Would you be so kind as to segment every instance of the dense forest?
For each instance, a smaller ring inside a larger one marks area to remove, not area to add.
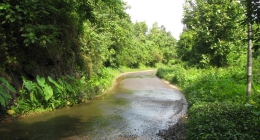
[[[93,98],[105,91],[110,87],[116,72],[120,72],[125,68],[137,68],[149,67],[158,68],[157,75],[177,85],[186,96],[189,104],[187,127],[187,139],[256,139],[260,137],[260,64],[259,60],[260,54],[259,20],[260,12],[258,0],[239,1],[231,0],[186,0],[184,6],[183,24],[184,28],[179,40],[176,40],[164,26],[159,26],[155,22],[150,30],[145,22],[131,22],[130,17],[125,11],[128,5],[121,0],[27,0],[23,1],[15,0],[4,0],[0,4],[0,109],[1,117],[8,114],[15,117],[21,114],[26,114],[51,110],[80,103]],[[253,70],[252,89],[250,94],[246,93],[248,80],[247,68],[252,64],[247,62],[252,51]]]

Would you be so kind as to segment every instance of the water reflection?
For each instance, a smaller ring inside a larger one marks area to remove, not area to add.
[[[82,123],[82,121],[78,118],[74,117],[70,117],[66,115],[62,116],[56,117],[46,121],[40,121],[32,123],[26,123],[19,121],[1,125],[1,130],[0,128],[1,135],[1,139],[25,139],[23,140],[30,139],[61,139],[73,136],[75,136],[82,135],[77,131],[71,131],[74,130],[81,129],[82,125],[77,125]]]

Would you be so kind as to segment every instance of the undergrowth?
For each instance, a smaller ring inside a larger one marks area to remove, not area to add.
[[[10,92],[9,82],[6,79],[5,82],[6,89],[0,88],[2,89],[0,93],[2,107],[10,108],[6,111],[9,115],[16,116],[37,113],[45,112],[50,111],[67,106],[72,106],[83,102],[87,100],[90,100],[103,93],[107,91],[111,87],[113,79],[121,72],[115,69],[105,68],[98,72],[94,75],[88,78],[84,76],[82,77],[73,77],[68,75],[60,78],[54,79],[50,77],[45,78],[38,75],[35,81],[29,80],[23,77],[23,85],[19,91],[18,90],[19,97],[14,101],[12,105],[7,104],[9,98],[3,98],[6,92]]]
[[[189,117],[187,125],[187,139],[228,139],[258,139],[260,136],[260,103],[259,84],[260,83],[257,77],[259,77],[259,70],[257,64],[254,73],[254,84],[252,96],[252,99],[248,104],[246,94],[246,75],[245,68],[236,67],[220,68],[209,68],[205,69],[189,68],[184,68],[181,64],[169,67],[162,67],[158,69],[157,76],[167,80],[176,85],[184,92],[187,98],[189,105],[188,113]]]

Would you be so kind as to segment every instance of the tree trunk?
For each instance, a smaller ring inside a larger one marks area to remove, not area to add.
[[[247,94],[248,102],[251,98],[252,82],[252,45],[253,47],[252,42],[252,26],[249,20],[248,25],[248,45],[247,60]]]

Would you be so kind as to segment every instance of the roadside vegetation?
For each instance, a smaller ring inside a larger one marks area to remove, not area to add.
[[[211,68],[199,69],[192,67],[185,68],[180,64],[169,67],[162,67],[158,69],[157,74],[160,77],[178,86],[186,96],[189,105],[187,127],[186,125],[187,139],[256,139],[260,136],[259,132],[260,130],[260,93],[259,80],[254,80],[254,87],[252,99],[249,103],[247,102],[246,91],[246,76],[244,68],[237,67],[219,68]],[[254,72],[255,79],[259,79],[259,67],[258,70]]]
[[[186,136],[187,140],[194,139],[200,140],[205,139],[219,139],[223,140],[232,139],[236,140],[249,139],[259,139],[260,135],[260,83],[259,42],[258,18],[259,14],[255,15],[256,10],[250,14],[250,9],[244,8],[250,4],[249,8],[251,8],[260,3],[252,2],[246,3],[243,7],[241,2],[225,0],[217,1],[209,1],[198,0],[194,1],[186,1],[183,20],[185,27],[176,48],[178,53],[175,61],[171,65],[160,67],[157,72],[158,76],[171,82],[177,85],[186,96],[189,104],[188,115],[188,119],[186,125]],[[249,39],[253,41],[254,46],[251,48],[253,52],[253,73],[252,90],[250,95],[247,94],[247,49]],[[248,23],[250,23],[254,34],[252,38],[247,38],[247,31]],[[253,19],[249,20],[248,15],[254,15]]]

